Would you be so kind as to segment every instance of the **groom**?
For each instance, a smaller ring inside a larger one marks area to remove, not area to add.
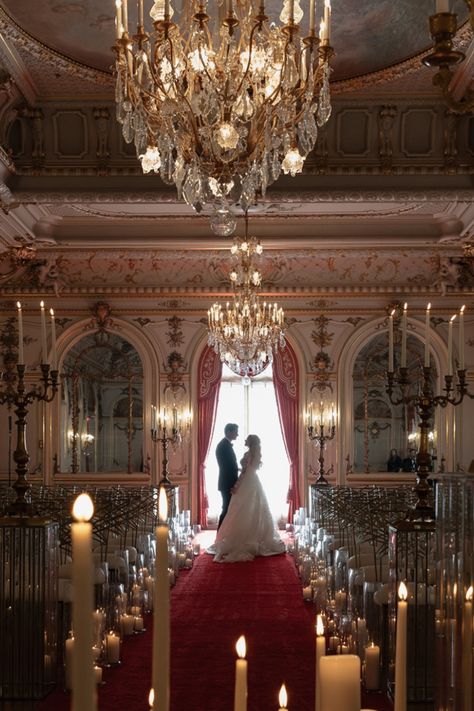
[[[216,456],[219,468],[218,489],[221,493],[222,499],[222,511],[219,518],[218,526],[218,530],[227,512],[232,493],[231,491],[238,478],[238,468],[236,456],[233,447],[232,443],[238,436],[238,425],[233,423],[227,423],[224,429],[224,437],[219,443],[216,449]]]

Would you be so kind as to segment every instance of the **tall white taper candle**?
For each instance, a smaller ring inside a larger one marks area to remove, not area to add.
[[[459,317],[459,347],[460,361],[459,368],[464,371],[465,368],[465,359],[464,336],[464,319],[465,305],[463,305],[460,310]]]
[[[94,673],[93,652],[93,579],[92,550],[92,526],[90,522],[94,511],[92,502],[88,494],[81,494],[75,501],[73,508],[73,516],[76,520],[71,526],[72,558],[72,581],[73,593],[72,622],[74,634],[73,662],[72,675],[72,711],[94,711],[96,707],[96,686]]]
[[[408,592],[405,584],[402,581],[399,586],[398,593],[399,599],[397,607],[396,636],[395,682],[395,688],[394,711],[406,711],[407,707],[407,613],[408,605],[407,600]]]
[[[473,601],[473,586],[471,585],[466,592],[463,610],[462,633],[462,683],[465,709],[472,709],[473,697]]]
[[[448,330],[448,357],[447,355],[448,363],[448,374],[450,377],[453,373],[452,351],[453,339],[453,323],[457,315],[453,315],[449,321]]]
[[[51,323],[52,345],[52,369],[57,371],[57,356],[56,337],[55,316],[54,311],[51,307],[50,311]]]
[[[47,348],[46,329],[45,306],[44,301],[40,301],[41,317],[41,333],[42,353],[41,362],[44,364],[48,362],[47,355]]]
[[[324,634],[324,627],[321,614],[317,614],[316,633],[316,657],[315,680],[315,711],[320,711],[321,707],[320,694],[320,671],[319,669],[321,657],[325,656],[326,650],[326,642]]]
[[[389,316],[389,357],[388,368],[389,372],[394,372],[394,340],[393,323],[393,319],[395,311],[393,309]]]
[[[426,310],[425,319],[425,339],[424,362],[424,367],[430,367],[430,317],[431,303],[428,303]]]
[[[168,711],[169,707],[170,646],[170,605],[168,563],[168,527],[167,523],[168,511],[167,495],[165,487],[161,486],[159,492],[159,524],[156,529],[155,594],[154,598],[153,633],[152,687],[154,691],[153,711]]]
[[[24,365],[23,332],[22,307],[21,302],[17,301],[18,319],[18,365]]]
[[[236,644],[236,650],[239,658],[236,661],[234,699],[234,711],[246,711],[247,707],[247,660],[245,659],[246,651],[246,646],[245,637],[242,635],[238,640]]]
[[[407,344],[407,303],[404,304],[402,319],[402,332],[401,355],[401,359],[400,364],[402,368],[406,368]]]

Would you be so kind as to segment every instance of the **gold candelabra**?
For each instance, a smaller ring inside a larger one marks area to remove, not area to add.
[[[28,496],[31,485],[27,479],[29,456],[26,446],[26,424],[28,412],[28,406],[35,401],[51,402],[56,394],[58,386],[58,370],[50,368],[48,363],[40,364],[41,372],[41,384],[38,388],[36,384],[28,391],[25,385],[25,377],[26,365],[17,363],[17,374],[16,387],[10,382],[6,390],[0,392],[0,404],[7,404],[15,409],[17,432],[17,444],[13,456],[16,466],[17,480],[12,484],[18,498],[4,510],[7,516],[33,516],[37,513]]]
[[[322,416],[319,422],[314,423],[310,420],[307,429],[309,440],[319,446],[319,459],[318,457],[319,467],[318,476],[316,480],[316,484],[327,484],[326,475],[328,475],[332,469],[332,466],[326,472],[324,469],[324,450],[327,442],[334,439],[336,429],[333,414],[331,424],[324,422]]]
[[[397,374],[394,370],[388,370],[386,391],[392,404],[396,406],[401,404],[414,406],[419,417],[420,439],[416,460],[417,470],[417,482],[415,488],[415,492],[418,498],[414,509],[409,512],[409,518],[426,521],[434,519],[434,509],[428,500],[431,489],[427,480],[430,472],[431,460],[429,449],[429,436],[434,409],[439,406],[444,408],[449,404],[455,406],[459,405],[467,394],[466,379],[466,370],[458,367],[456,377],[450,374],[444,376],[445,383],[442,394],[434,395],[431,381],[432,367],[425,365],[422,369],[422,380],[419,393],[415,394],[409,394],[410,382],[407,367],[399,367]],[[400,396],[395,395],[394,388],[399,388]]]
[[[175,445],[181,443],[181,429],[176,408],[173,408],[173,415],[171,429],[171,434],[169,434],[169,428],[166,413],[161,414],[157,417],[156,407],[152,406],[152,421],[151,436],[154,443],[162,442],[162,474],[159,486],[171,487],[172,484],[169,478],[168,463],[168,450],[170,444]]]

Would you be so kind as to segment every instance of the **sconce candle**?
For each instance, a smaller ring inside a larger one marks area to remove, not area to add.
[[[448,330],[448,376],[452,376],[453,372],[452,355],[453,329],[453,323],[457,315],[453,315],[449,321]]]
[[[397,609],[396,634],[395,684],[395,688],[394,711],[406,711],[407,707],[407,611],[408,605],[407,601],[408,593],[405,583],[401,582],[398,589],[398,593],[399,599]]]
[[[167,525],[168,507],[166,488],[162,485],[159,490],[159,524],[156,529],[155,597],[154,604],[153,637],[152,686],[155,692],[153,707],[153,711],[168,711],[169,707],[170,644],[170,606],[168,564],[168,534],[169,530]]]
[[[55,316],[54,311],[51,307],[50,311],[51,323],[52,345],[52,370],[57,370],[57,356],[56,341],[56,337]]]
[[[46,331],[46,327],[45,308],[44,301],[40,301],[41,317],[41,331],[42,353],[42,363],[48,363],[47,356],[47,346]]]
[[[87,709],[91,711],[96,710],[96,688],[93,659],[93,576],[92,553],[92,526],[90,522],[94,509],[90,497],[86,494],[81,494],[75,501],[73,508],[73,515],[76,520],[71,526],[73,603],[72,616],[74,635],[73,665],[72,676],[72,711],[83,711]]]
[[[460,365],[460,369],[463,370],[465,369],[465,363],[464,340],[464,317],[465,305],[463,305],[460,310],[459,317],[459,343]]]
[[[245,659],[246,651],[246,644],[245,637],[241,635],[236,644],[236,650],[239,658],[236,661],[235,679],[234,702],[234,711],[246,711],[247,707],[247,660]]]
[[[22,313],[22,309],[21,302],[17,301],[18,319],[18,365],[24,365],[24,360],[23,339],[23,328]]]
[[[430,366],[430,317],[431,303],[428,303],[426,310],[425,321],[425,340],[424,363],[425,368]]]
[[[396,310],[392,310],[389,316],[389,359],[388,368],[389,372],[394,372],[394,344],[393,321],[393,317]]]
[[[407,303],[404,304],[402,319],[402,332],[401,355],[401,362],[400,364],[402,368],[406,368],[406,359],[407,337]]]

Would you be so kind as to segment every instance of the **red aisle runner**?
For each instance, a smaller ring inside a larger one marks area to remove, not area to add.
[[[248,667],[248,711],[272,711],[278,709],[278,691],[282,683],[286,684],[289,696],[288,708],[292,711],[314,711],[314,633],[311,620],[302,601],[301,587],[292,558],[286,555],[262,558],[246,563],[222,564],[213,563],[211,555],[203,554],[196,561],[192,570],[180,575],[172,594],[171,711],[232,711],[236,652],[235,643],[241,634],[246,636]],[[147,633],[126,640],[123,646],[123,665],[105,672],[106,685],[99,689],[99,711],[146,711],[151,674],[151,619],[149,619]],[[68,711],[69,695],[56,691],[40,704],[40,711]],[[363,699],[363,706],[387,711],[391,708],[381,695],[373,694]]]

